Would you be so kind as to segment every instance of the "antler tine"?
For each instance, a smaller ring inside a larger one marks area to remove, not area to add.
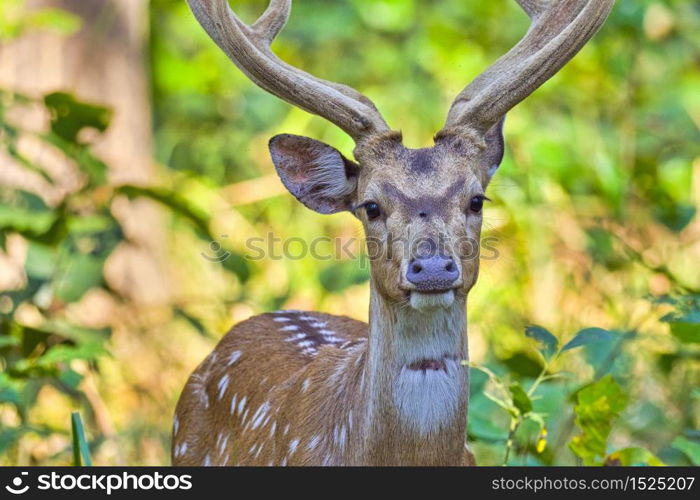
[[[258,20],[252,25],[252,29],[261,35],[270,44],[284,27],[289,18],[291,11],[291,0],[272,0],[267,8]]]
[[[529,16],[532,19],[538,17],[546,8],[549,3],[552,3],[545,0],[516,0],[517,2]]]
[[[516,0],[532,19],[530,30],[517,45],[479,76],[460,93],[452,104],[444,127],[437,136],[457,134],[466,129],[484,132],[496,123],[512,108],[528,96],[555,74],[591,39],[605,21],[616,0]]]
[[[317,78],[280,60],[270,49],[270,44],[283,28],[290,14],[292,0],[272,0],[260,18],[250,26],[242,22],[231,9],[226,0],[187,0],[196,18],[214,41],[228,56],[252,81],[265,90],[309,112],[324,117],[341,128],[357,142],[369,136],[390,130],[372,102],[363,95],[349,87]]]

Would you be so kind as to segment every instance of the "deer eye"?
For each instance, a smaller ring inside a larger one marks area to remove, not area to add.
[[[471,212],[475,213],[479,213],[482,211],[483,205],[485,198],[483,195],[478,195],[474,197],[470,200],[470,204],[469,208]]]
[[[382,214],[379,205],[375,202],[367,202],[364,206],[368,219],[371,220],[378,218]]]

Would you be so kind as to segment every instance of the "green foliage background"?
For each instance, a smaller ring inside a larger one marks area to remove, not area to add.
[[[700,6],[694,0],[619,0],[603,31],[564,70],[510,114],[506,123],[507,156],[488,193],[494,201],[485,211],[485,235],[496,239],[497,259],[483,259],[480,279],[470,296],[469,317],[473,372],[469,437],[480,464],[700,464],[700,222],[696,214],[700,188]],[[151,0],[150,66],[156,161],[161,165],[157,186],[107,186],[104,165],[79,138],[82,128],[106,129],[113,112],[63,93],[25,97],[4,88],[0,108],[1,146],[27,168],[42,171],[16,148],[17,130],[6,110],[36,102],[54,113],[51,130],[40,138],[76,164],[86,177],[83,187],[53,207],[34,194],[3,188],[0,209],[0,242],[18,235],[29,241],[23,288],[2,292],[0,334],[0,463],[70,463],[70,410],[81,409],[88,414],[87,429],[95,463],[168,463],[171,414],[185,378],[231,323],[258,312],[283,307],[319,309],[367,319],[367,269],[354,260],[247,260],[245,238],[256,236],[300,237],[309,242],[318,235],[358,237],[360,227],[350,215],[322,216],[309,211],[279,189],[266,148],[269,137],[282,132],[312,136],[351,154],[352,141],[339,130],[262,92],[247,80],[208,39],[181,0]],[[351,85],[370,97],[410,147],[426,146],[442,124],[451,100],[467,82],[518,41],[529,22],[513,1],[418,0],[298,0],[289,23],[274,47],[281,58],[314,74]],[[110,253],[125,240],[112,204],[123,197],[152,199],[167,210],[168,265],[178,286],[172,302],[158,307],[158,316],[117,296],[102,272]],[[98,287],[132,314],[102,329],[88,328],[72,318],[65,304],[78,303]],[[113,418],[116,432],[107,436],[95,426],[94,398],[84,397],[84,378],[93,379]],[[61,28],[72,22],[53,10],[38,26],[7,21],[2,36],[17,36],[25,29],[40,29],[52,14]],[[250,21],[264,9],[264,1],[233,1],[244,20]],[[136,367],[130,343],[151,350],[148,373]],[[41,321],[28,325],[16,313],[24,307],[38,313]],[[228,257],[217,263],[200,256],[222,252]]]

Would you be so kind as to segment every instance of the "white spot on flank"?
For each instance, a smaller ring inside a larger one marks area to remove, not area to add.
[[[177,417],[174,418],[173,427],[173,434],[176,435],[178,431],[179,427],[179,421]]]
[[[186,453],[188,446],[186,442],[185,442],[175,447],[175,456],[178,457]]]
[[[302,388],[301,388],[304,393],[308,391],[310,384],[310,379],[306,378],[302,384]]]
[[[298,333],[300,334],[295,334],[285,339],[285,341],[289,342],[293,342],[304,339],[308,336],[304,333]]]
[[[295,325],[288,325],[281,328],[279,329],[282,331],[295,331],[299,330],[299,327]]]
[[[211,460],[209,455],[207,454],[205,457],[203,464],[203,466],[207,467],[211,466]]]
[[[234,364],[240,357],[242,353],[240,352],[242,351],[233,351],[229,357],[228,366],[230,366]]]
[[[254,430],[258,428],[261,424],[264,418],[269,410],[270,406],[269,402],[264,402],[258,409],[252,418],[252,429]]]
[[[291,321],[291,318],[290,318],[282,316],[280,317],[273,318],[273,321],[278,322],[287,322]]]
[[[333,431],[333,435],[334,441],[340,448],[344,448],[346,440],[346,428],[343,424],[341,427],[336,426]]]
[[[198,396],[201,404],[203,405],[205,409],[208,409],[209,403],[208,399],[209,399],[206,388],[207,381],[201,374],[195,373],[192,377],[192,381],[193,389]]]
[[[241,415],[246,404],[247,398],[247,396],[244,396],[240,401],[238,405],[238,413]]]
[[[352,411],[349,411],[348,414],[348,428],[351,429],[353,424],[352,415]]]
[[[229,376],[230,375],[226,374],[221,379],[218,384],[218,399],[221,400],[223,396],[224,395],[229,383]]]
[[[219,453],[220,455],[224,455],[226,448],[228,443],[229,437],[227,434],[223,439],[220,445],[219,449]]]
[[[271,426],[270,433],[270,437],[274,437],[274,435],[276,428],[276,422],[273,422]]]
[[[309,322],[309,324],[310,326],[318,329],[319,328],[323,328],[327,326],[327,323],[324,321],[313,321]]]
[[[289,445],[289,452],[290,456],[294,454],[299,444],[300,440],[299,439],[295,439],[291,441]]]
[[[246,408],[241,418],[241,423],[244,424],[247,418],[249,412],[249,408]]]
[[[315,346],[315,344],[313,341],[305,340],[303,341],[302,341],[297,344],[299,347],[306,348],[311,348]]]
[[[312,316],[306,315],[300,315],[299,318],[300,319],[307,322],[312,321],[316,321],[316,318]]]
[[[286,456],[285,459],[284,457],[280,463],[280,466],[286,466],[288,462],[288,460]]]
[[[317,447],[321,440],[321,436],[315,435],[309,442],[306,447],[307,450],[311,451]]]
[[[290,428],[290,424],[287,424],[284,429],[284,430],[283,434],[286,435],[288,434]]]

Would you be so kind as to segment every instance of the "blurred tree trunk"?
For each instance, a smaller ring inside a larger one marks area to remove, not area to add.
[[[31,29],[19,39],[0,46],[0,86],[36,97],[58,90],[74,93],[78,99],[109,106],[114,110],[113,120],[106,134],[96,140],[94,151],[110,166],[110,182],[114,184],[131,183],[148,184],[155,176],[151,147],[151,114],[146,60],[148,41],[148,2],[143,0],[27,0],[27,8],[60,7],[78,16],[82,22],[81,29],[69,36],[47,30]],[[163,255],[163,225],[156,207],[146,201],[119,200],[114,206],[115,214],[124,225],[130,244],[118,250],[112,258],[107,273],[111,285],[125,296],[139,302],[167,302],[168,289],[158,257]],[[60,198],[60,192],[75,186],[67,167],[54,165],[52,174],[57,178],[58,189],[19,168],[3,168],[0,181],[32,188],[48,200]],[[22,117],[33,129],[46,127],[47,116]],[[39,163],[49,163],[51,152],[36,147],[30,154]]]

